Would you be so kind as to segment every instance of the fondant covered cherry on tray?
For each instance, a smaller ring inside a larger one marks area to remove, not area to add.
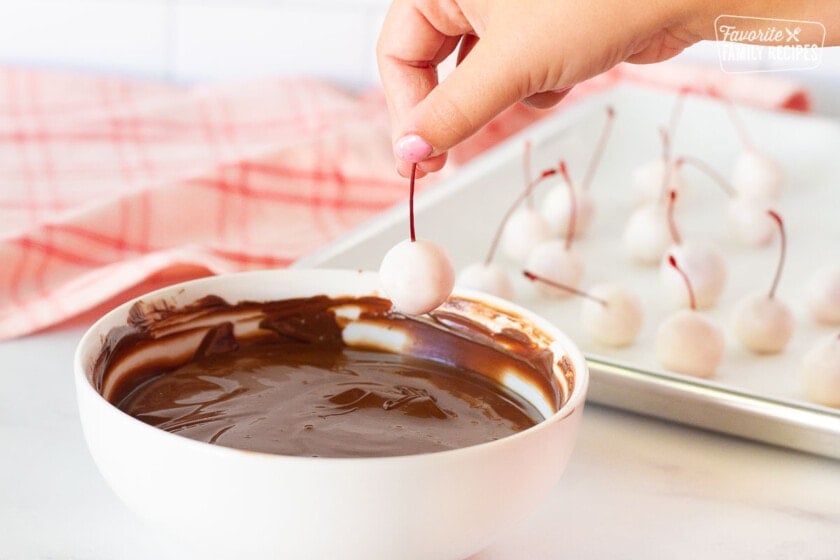
[[[458,286],[477,290],[506,299],[513,299],[514,289],[506,270],[494,261],[499,245],[506,236],[509,245],[516,245],[516,254],[523,252],[544,240],[542,227],[544,223],[540,217],[536,225],[524,223],[535,214],[532,208],[522,214],[520,207],[531,195],[533,188],[541,182],[557,173],[557,169],[547,169],[535,180],[529,180],[527,187],[507,210],[495,232],[486,256],[482,262],[473,263],[464,268],[459,274],[456,280]],[[512,218],[518,220],[511,225]]]
[[[840,265],[835,264],[822,267],[817,270],[808,283],[806,289],[806,301],[811,315],[817,322],[832,325],[840,325]]]
[[[568,173],[566,162],[561,162],[558,169],[568,190],[571,202],[570,209],[570,216],[567,226],[566,234],[564,239],[551,239],[538,244],[530,251],[525,263],[525,267],[537,275],[555,282],[575,288],[579,286],[583,275],[584,267],[583,260],[573,248],[576,215],[575,190]],[[567,290],[559,290],[546,283],[539,283],[538,288],[547,296],[559,298],[565,298],[571,296]]]
[[[660,325],[657,331],[655,341],[655,356],[661,366],[671,371],[687,375],[705,378],[713,377],[723,359],[725,343],[721,329],[698,311],[692,287],[692,282],[673,256],[668,255],[668,264],[677,271],[682,278],[689,297],[689,309],[682,309],[667,317]]]
[[[634,343],[641,329],[643,322],[643,309],[639,297],[626,288],[616,284],[599,284],[585,291],[541,277],[526,269],[523,274],[527,279],[540,284],[545,284],[556,290],[565,291],[572,295],[580,296],[583,300],[580,317],[581,326],[594,341],[605,346],[617,347],[625,347]]]
[[[716,247],[707,242],[684,240],[677,227],[674,212],[677,195],[676,191],[670,191],[667,217],[668,216],[669,231],[673,242],[660,266],[660,277],[666,297],[675,305],[683,307],[689,304],[689,294],[684,285],[683,272],[691,279],[692,293],[697,308],[711,308],[718,300],[725,286],[727,275],[726,263],[722,254]],[[678,270],[669,263],[673,257],[679,262],[682,270]]]
[[[818,339],[811,348],[803,356],[799,372],[802,389],[807,399],[816,403],[832,407],[840,407],[840,332]]]
[[[689,156],[681,156],[677,161],[677,166],[682,167],[687,164],[693,167],[714,181],[729,198],[727,215],[730,229],[735,239],[745,246],[753,247],[764,246],[771,242],[777,230],[775,223],[768,214],[768,210],[773,210],[776,205],[775,201],[766,197],[741,195],[719,172],[706,162],[698,158]]]
[[[532,194],[534,189],[547,178],[557,174],[556,169],[548,169],[540,174],[537,178],[527,183],[522,195],[515,200],[503,218],[498,235],[500,236],[498,240],[494,240],[494,244],[499,243],[504,254],[514,261],[523,262],[534,246],[552,237],[551,229],[542,216],[534,207],[532,203]]]
[[[590,189],[592,181],[602,159],[612,129],[615,113],[613,107],[608,107],[606,120],[597,144],[584,177],[579,186],[575,185],[573,194],[575,205],[575,226],[572,234],[578,238],[587,232],[592,222],[595,211],[595,204]],[[541,213],[551,228],[554,235],[563,235],[567,230],[572,211],[572,199],[566,188],[552,188],[548,192],[540,205]]]
[[[780,165],[771,157],[756,148],[748,132],[746,125],[740,116],[732,100],[712,90],[711,94],[722,99],[725,104],[730,118],[738,133],[743,149],[736,160],[732,173],[731,181],[740,196],[768,199],[776,199],[780,196],[783,179],[783,171]]]
[[[784,224],[780,215],[773,211],[767,212],[777,224],[780,234],[780,255],[775,275],[768,294],[756,294],[744,298],[735,307],[733,317],[733,329],[736,339],[749,351],[759,354],[773,354],[781,352],[787,345],[794,331],[794,318],[791,309],[776,297],[776,293],[783,269],[787,245]]]
[[[677,97],[672,110],[668,127],[659,130],[662,147],[661,157],[649,161],[636,167],[632,174],[632,183],[637,204],[646,204],[661,201],[662,197],[663,185],[668,189],[677,190],[680,194],[685,189],[685,183],[679,169],[675,165],[675,161],[672,155],[671,143],[682,111],[684,100],[687,90],[682,89]]]
[[[665,173],[661,176],[656,198],[641,205],[632,212],[623,231],[622,240],[624,251],[632,261],[645,265],[654,265],[659,263],[672,241],[671,233],[668,223],[668,205],[667,196],[670,191],[680,192],[682,185],[673,181],[674,174]],[[664,145],[669,143],[667,130],[660,129]]]
[[[398,311],[410,314],[421,314],[430,312],[440,306],[451,294],[454,284],[454,271],[450,260],[443,248],[432,241],[416,238],[414,218],[414,195],[416,164],[414,164],[411,171],[409,201],[409,216],[410,238],[399,243],[390,249],[383,258],[379,271],[380,281],[384,291]]]

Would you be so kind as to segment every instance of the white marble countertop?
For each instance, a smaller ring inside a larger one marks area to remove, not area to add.
[[[540,508],[524,522],[498,535],[498,541],[472,560],[678,558],[827,560],[840,558],[840,462],[675,425],[591,405],[586,410],[578,444],[565,475]],[[113,494],[98,473],[86,449],[78,419],[72,377],[72,354],[83,329],[71,327],[0,344],[2,387],[0,391],[0,560],[61,559],[86,560],[182,559],[190,556],[166,537],[143,525]]]

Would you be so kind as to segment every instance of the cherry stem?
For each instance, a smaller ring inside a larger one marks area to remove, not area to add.
[[[659,129],[660,137],[662,144],[662,158],[664,163],[667,164],[670,160],[670,134],[668,130],[664,128],[660,127]]]
[[[409,215],[410,237],[411,242],[416,242],[414,207],[414,201],[415,183],[417,163],[412,165],[410,179],[409,206]]]
[[[738,112],[735,104],[733,100],[727,96],[716,90],[710,90],[711,95],[715,96],[721,99],[725,102],[730,120],[735,127],[740,140],[744,148],[748,150],[752,150],[754,145],[747,129],[746,125]]]
[[[531,159],[531,155],[532,145],[530,140],[526,140],[524,144],[523,157],[523,167],[525,182],[526,185],[531,183],[532,179]]]
[[[692,285],[688,276],[682,268],[678,264],[675,257],[669,254],[668,259],[669,265],[675,269],[680,274],[684,281],[689,295],[690,309],[696,311],[697,308],[695,294]]]
[[[536,186],[547,178],[557,173],[557,169],[547,169],[541,173],[541,175],[529,183],[523,192],[511,205],[507,210],[495,232],[494,236],[484,262],[485,266],[491,264],[496,252],[501,239],[502,233],[507,223],[514,212],[520,205],[530,197],[532,191]]]
[[[672,139],[675,136],[677,125],[681,116],[685,97],[688,92],[688,88],[681,88],[678,94],[671,112],[668,128],[667,129]]]
[[[535,274],[527,270],[523,270],[523,274],[528,280],[542,283],[555,288],[563,290],[598,303],[606,308],[609,304],[606,300],[599,298],[581,290],[548,279]]]
[[[532,183],[531,157],[532,147],[530,140],[526,140],[524,145],[523,154],[523,168],[526,188],[531,188],[526,186],[533,184]],[[527,203],[530,209],[534,207],[533,197],[529,195],[527,198]]]
[[[667,220],[670,233],[673,240],[676,245],[682,245],[682,239],[676,224],[675,215],[675,207],[677,196],[677,192],[671,189],[667,211]]]
[[[737,192],[728,180],[718,171],[709,164],[702,160],[691,156],[681,156],[676,163],[678,167],[684,164],[689,164],[716,182],[729,198],[736,198]]]
[[[663,167],[662,182],[660,190],[660,200],[665,197],[665,193],[669,190],[671,167],[671,154],[670,137],[668,131],[661,127],[659,130],[662,143],[662,155]]]
[[[786,232],[782,218],[778,213],[772,210],[768,210],[767,213],[776,223],[779,229],[780,235],[780,255],[775,275],[768,296],[769,299],[773,299],[779,284],[786,256],[787,237]]]
[[[577,206],[576,197],[573,184],[569,176],[565,161],[561,161],[559,167],[559,171],[567,187],[569,198],[569,215],[565,239],[565,247],[567,251],[570,250],[575,234],[577,215]]]
[[[581,184],[581,189],[588,189],[595,174],[600,165],[605,148],[610,136],[613,125],[615,114],[613,106],[607,106],[607,118],[601,132],[599,139],[583,180]]]

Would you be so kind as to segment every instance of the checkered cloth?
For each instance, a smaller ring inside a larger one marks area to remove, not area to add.
[[[165,283],[177,279],[256,268],[283,267],[323,245],[404,198],[408,184],[395,173],[386,113],[380,91],[356,97],[321,82],[303,79],[277,79],[252,83],[190,87],[17,68],[0,68],[0,340],[38,331],[133,295],[131,289],[155,280]],[[738,99],[766,107],[808,108],[800,89],[779,81],[773,87],[752,85],[746,96],[731,84],[722,86],[720,73],[684,69],[677,73],[622,67],[573,89],[570,101],[628,79],[673,88],[710,81]],[[452,160],[462,162],[546,114],[514,107],[457,150]]]

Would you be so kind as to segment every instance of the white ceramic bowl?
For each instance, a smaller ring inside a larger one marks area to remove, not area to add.
[[[141,517],[196,549],[196,557],[213,558],[458,560],[481,550],[498,535],[535,508],[557,482],[572,451],[581,418],[588,381],[588,369],[579,349],[550,323],[506,301],[463,291],[455,293],[481,301],[484,322],[491,315],[496,326],[510,326],[511,317],[548,336],[556,363],[565,354],[574,368],[574,382],[565,404],[534,427],[496,441],[443,452],[382,458],[316,458],[283,456],[239,450],[196,441],[148,425],[120,411],[101,396],[93,386],[92,366],[108,330],[125,324],[132,301],[103,316],[85,335],[78,346],[74,364],[78,403],[85,437],[98,469],[119,497]],[[208,278],[163,289],[140,298],[146,302],[161,300],[180,306],[212,293],[230,302],[272,300],[309,296],[382,295],[376,274],[353,271],[287,270],[252,272]],[[540,410],[548,405],[514,378],[511,387]],[[563,380],[563,372],[555,365],[555,377]]]

